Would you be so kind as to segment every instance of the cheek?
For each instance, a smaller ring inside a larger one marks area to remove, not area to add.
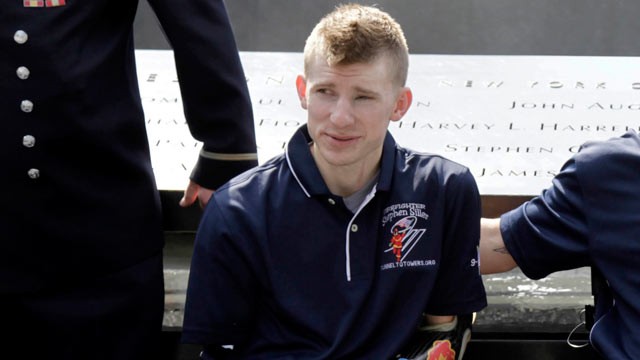
[[[308,114],[309,121],[320,121],[324,118],[328,116],[329,112],[329,107],[325,104],[319,101],[312,102],[308,102],[307,110]]]
[[[311,107],[307,109],[307,126],[310,137],[315,141],[317,137],[316,134],[318,131],[319,126],[320,128],[321,119],[320,115],[318,115],[313,107]]]
[[[368,128],[367,132],[373,137],[377,139],[385,136],[390,122],[390,118],[388,113],[384,112],[369,112],[361,116],[364,127]]]
[[[363,106],[361,110],[358,114],[359,118],[368,123],[370,127],[378,128],[381,127],[385,127],[388,122],[390,118],[392,113],[383,109],[377,108],[373,106],[368,106],[370,107]]]

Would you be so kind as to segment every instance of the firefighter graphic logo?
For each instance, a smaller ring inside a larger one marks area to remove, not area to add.
[[[381,220],[381,225],[383,229],[384,239],[380,244],[383,255],[380,262],[380,270],[384,271],[398,269],[405,269],[419,267],[431,267],[437,265],[437,260],[429,250],[429,245],[422,245],[415,247],[419,244],[423,244],[422,240],[427,238],[426,233],[429,216],[426,210],[426,205],[419,203],[397,203],[389,206],[383,209]]]
[[[392,226],[391,231],[392,236],[390,241],[389,246],[391,250],[395,256],[397,262],[401,262],[403,253],[403,248],[406,236],[412,231],[418,219],[414,216],[408,216],[399,220]]]

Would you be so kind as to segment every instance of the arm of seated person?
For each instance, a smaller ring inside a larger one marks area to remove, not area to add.
[[[440,316],[425,314],[423,325],[419,326],[414,335],[400,355],[398,359],[415,360],[430,358],[431,357],[461,360],[467,345],[471,337],[471,328],[473,320],[473,314],[453,316]]]
[[[491,219],[481,218],[481,224],[480,253],[480,270],[482,274],[489,274],[505,272],[511,270],[517,266],[517,265],[504,243],[500,228],[500,218]]]

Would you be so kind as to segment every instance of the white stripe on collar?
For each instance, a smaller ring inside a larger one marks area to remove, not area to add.
[[[311,196],[299,179],[291,163],[289,154],[288,149],[288,143],[286,147],[285,145],[285,157],[287,161],[287,163],[295,179],[307,197],[310,198]]]

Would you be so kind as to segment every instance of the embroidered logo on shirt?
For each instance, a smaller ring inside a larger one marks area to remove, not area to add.
[[[382,227],[389,230],[389,240],[388,247],[384,252],[383,263],[380,270],[386,270],[405,267],[432,266],[436,264],[435,259],[422,259],[409,256],[414,248],[419,243],[426,231],[418,225],[421,221],[427,220],[429,216],[425,211],[426,207],[424,204],[412,203],[404,203],[390,206],[384,209],[382,220]]]

